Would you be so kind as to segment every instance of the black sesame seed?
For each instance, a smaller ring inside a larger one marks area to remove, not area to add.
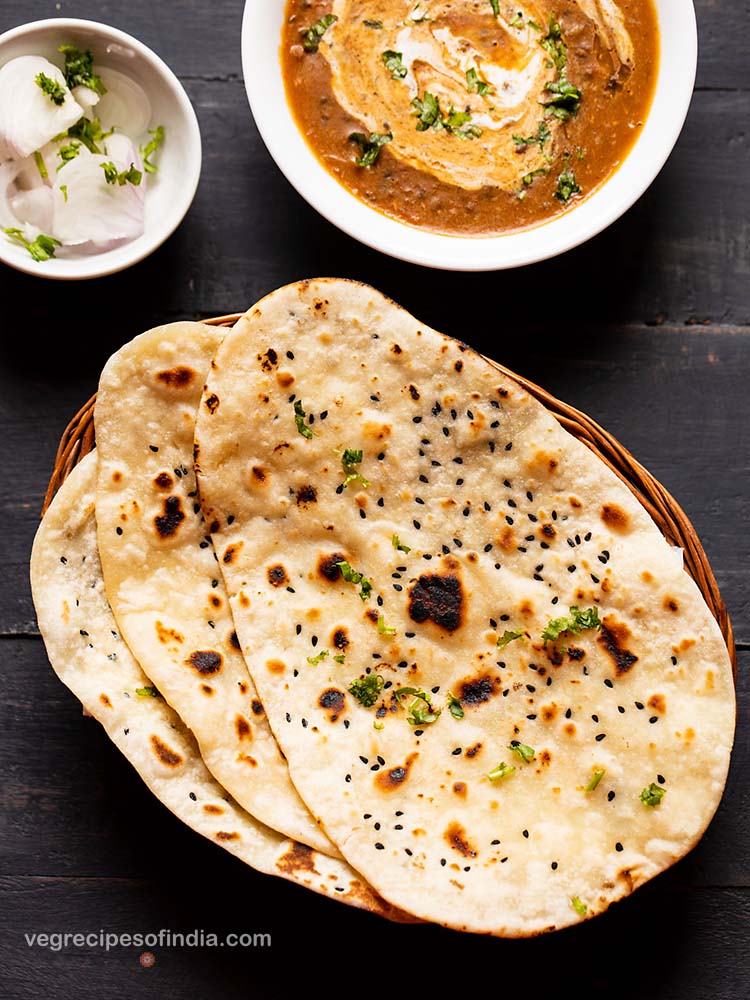
[[[384,849],[384,845],[382,843],[376,842],[374,846],[375,846],[375,848],[379,850],[383,850]]]
[[[422,417],[420,416],[414,416],[412,419],[413,423],[418,424],[422,422]]]
[[[658,716],[653,716],[649,718],[649,723],[653,724],[657,722],[658,722]]]
[[[635,702],[634,703],[636,708],[640,710],[644,710],[644,704],[641,702],[637,701]]]
[[[351,782],[352,778],[350,774],[348,774],[345,776],[345,780],[347,783]]]
[[[461,755],[462,751],[462,747],[457,747],[452,751],[452,755]]]
[[[618,706],[618,710],[620,714],[624,714],[625,712],[625,708],[622,706]]]
[[[606,738],[606,734],[604,733],[600,733],[596,735],[595,739],[597,742],[601,742],[602,740]]]
[[[160,449],[156,446],[150,445],[149,447],[152,452],[158,452],[159,450]]]
[[[380,452],[377,456],[377,460],[382,461],[383,461],[385,457],[385,453],[384,452]]]
[[[526,828],[522,831],[524,838],[528,839],[529,837],[529,832]]]
[[[613,683],[610,678],[605,678],[604,683],[608,688],[613,688]]]
[[[123,534],[123,530],[122,527],[118,526],[116,528],[116,532],[118,536],[121,536]]]
[[[420,530],[421,529],[421,525],[419,521],[415,520],[413,520],[413,525],[415,529]]]
[[[551,864],[551,868],[553,871],[557,870],[558,866],[558,863],[555,861],[554,860]]]
[[[610,802],[614,800],[616,794],[614,790],[610,790],[608,793],[607,798]]]
[[[623,845],[619,842],[615,843],[615,848],[617,852],[621,852],[624,850]]]
[[[575,572],[576,568],[575,564],[570,564],[572,565],[568,565],[567,569],[569,573],[571,573]]]
[[[404,850],[407,855],[411,857],[413,852],[408,848],[405,848]]]

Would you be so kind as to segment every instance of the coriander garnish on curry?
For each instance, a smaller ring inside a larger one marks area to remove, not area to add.
[[[531,0],[520,5],[486,0],[383,0],[375,8],[363,0],[288,0],[281,52],[288,103],[302,132],[324,166],[358,198],[387,215],[419,227],[450,234],[492,235],[537,225],[565,211],[601,185],[620,166],[638,136],[652,99],[658,64],[658,26],[653,0]]]

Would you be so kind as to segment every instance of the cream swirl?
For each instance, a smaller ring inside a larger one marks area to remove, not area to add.
[[[424,0],[415,6],[414,0],[383,0],[378,6],[378,22],[372,21],[372,4],[366,0],[334,0],[332,11],[337,18],[319,47],[330,66],[334,95],[341,106],[371,132],[391,132],[394,137],[388,148],[402,161],[445,182],[471,191],[492,185],[509,191],[523,189],[524,177],[546,169],[561,145],[560,119],[546,113],[541,104],[551,98],[548,86],[559,79],[559,68],[542,45],[553,10],[544,0],[525,0],[521,8],[502,1],[496,17],[488,0]],[[603,51],[611,56],[614,71],[633,64],[633,46],[616,0],[575,0]],[[427,93],[439,103],[436,121],[419,130],[414,101],[423,101]],[[398,53],[401,70],[395,74],[385,64],[383,53]],[[544,141],[520,147],[515,139],[538,136],[542,121]]]

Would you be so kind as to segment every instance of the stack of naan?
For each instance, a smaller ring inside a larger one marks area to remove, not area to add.
[[[592,917],[682,857],[702,836],[723,794],[734,733],[735,699],[730,659],[721,632],[680,559],[621,480],[513,381],[466,347],[426,327],[371,288],[336,279],[283,287],[252,307],[230,331],[191,322],[160,327],[137,337],[113,356],[102,373],[95,414],[97,448],[71,474],[42,521],[32,554],[32,582],[39,622],[53,667],[173,813],[254,867],[397,920],[420,920],[501,936],[528,936]]]

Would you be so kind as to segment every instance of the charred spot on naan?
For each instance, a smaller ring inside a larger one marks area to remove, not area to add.
[[[443,836],[450,847],[459,853],[465,858],[473,858],[477,857],[478,850],[472,843],[469,838],[468,833],[462,825],[456,821],[452,821],[445,830]]]
[[[235,721],[235,727],[238,739],[241,741],[246,740],[250,741],[253,737],[252,732],[252,728],[249,721],[242,714],[237,714]]]
[[[241,651],[241,646],[236,630],[233,630],[229,635],[228,640],[231,647],[237,651]]]
[[[183,757],[176,751],[171,748],[162,740],[157,735],[153,734],[150,738],[151,745],[154,753],[158,760],[163,764],[169,767],[176,767],[183,763]]]
[[[336,722],[345,709],[345,705],[346,701],[344,692],[334,687],[330,687],[322,691],[318,699],[318,705],[327,712],[328,721],[332,723]]]
[[[252,700],[251,705],[251,709],[254,715],[259,716],[264,715],[264,708],[262,702],[257,698]]]
[[[455,632],[462,624],[465,600],[464,590],[460,578],[452,573],[442,574],[422,574],[410,590],[408,612],[413,621],[420,624],[430,620],[440,628],[448,632]]]
[[[224,564],[231,564],[235,559],[244,546],[244,542],[240,540],[227,546],[222,556],[222,560]]]
[[[289,579],[284,566],[278,563],[267,568],[267,578],[270,585],[275,588],[288,585]]]
[[[321,554],[318,559],[317,564],[317,574],[329,582],[337,582],[341,577],[341,571],[339,563],[347,561],[346,556],[338,551],[330,554]]]
[[[223,658],[222,654],[214,650],[195,650],[184,660],[185,664],[193,668],[202,676],[210,676],[216,674],[221,670],[223,663]]]
[[[336,649],[342,651],[346,650],[350,643],[347,630],[344,626],[338,626],[333,631],[331,637],[331,645]]]
[[[278,366],[278,354],[273,348],[269,348],[264,354],[258,354],[257,357],[261,370],[268,373]]]
[[[631,636],[630,630],[625,623],[617,621],[612,615],[608,615],[603,620],[597,641],[613,662],[617,676],[627,673],[640,658],[625,647],[625,643]]]
[[[220,398],[214,393],[210,393],[204,400],[206,408],[211,415],[215,414],[220,404]]]
[[[162,471],[156,475],[153,481],[157,489],[165,491],[171,490],[174,484],[173,476],[168,471]]]
[[[317,502],[317,492],[314,486],[307,484],[297,488],[295,499],[298,507],[307,508],[309,505]]]
[[[612,503],[605,503],[601,508],[600,514],[602,521],[606,524],[608,528],[621,533],[627,530],[630,525],[630,516],[623,508],[616,504]]]
[[[155,377],[158,383],[163,386],[173,390],[177,390],[191,387],[198,376],[195,370],[187,366],[176,366],[175,368],[163,370],[156,373]]]
[[[171,495],[163,500],[163,512],[154,518],[154,523],[158,537],[162,539],[174,538],[180,526],[185,519],[185,515],[182,505],[182,501],[180,497],[176,495]]]
[[[500,677],[484,674],[484,675],[460,681],[456,687],[456,694],[463,708],[475,708],[487,702],[502,690],[502,683]]]
[[[412,765],[419,755],[416,751],[407,756],[404,764],[381,771],[374,777],[374,784],[380,791],[387,792],[391,792],[402,786],[409,776]]]
[[[293,874],[299,872],[308,872],[315,875],[319,874],[315,867],[316,854],[312,848],[295,841],[286,853],[276,861],[276,866],[279,871],[285,874]]]

